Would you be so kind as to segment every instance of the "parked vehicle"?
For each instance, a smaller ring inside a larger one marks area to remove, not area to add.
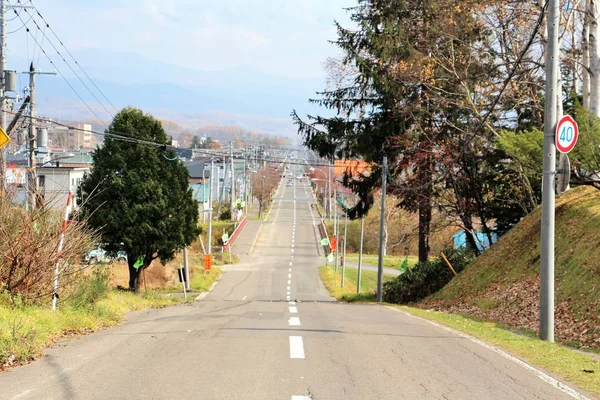
[[[106,252],[106,251],[101,248],[96,248],[88,253],[84,258],[84,261],[91,265],[101,263],[112,262],[114,261],[118,262],[123,263],[127,262],[127,256],[125,252],[118,252],[116,257],[109,257]]]

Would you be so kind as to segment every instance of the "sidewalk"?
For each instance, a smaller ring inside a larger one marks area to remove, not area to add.
[[[401,273],[401,271],[397,269],[384,267],[382,272],[386,275],[399,276]],[[370,264],[366,264],[363,262],[361,269],[365,271],[370,271],[377,272],[379,268],[375,265]],[[357,269],[358,267],[358,263],[348,262],[346,262],[346,267],[349,268]]]

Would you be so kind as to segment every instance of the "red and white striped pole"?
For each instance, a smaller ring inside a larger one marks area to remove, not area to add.
[[[68,195],[64,218],[62,226],[62,230],[58,248],[57,259],[55,267],[54,292],[53,293],[52,309],[56,311],[57,305],[59,284],[60,260],[62,255],[62,251],[64,246],[64,242],[65,234],[68,222],[69,215],[71,210],[72,192],[69,192]]]

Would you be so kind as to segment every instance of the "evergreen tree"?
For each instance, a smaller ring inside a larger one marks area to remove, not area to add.
[[[391,191],[400,197],[400,205],[419,214],[419,259],[424,262],[428,258],[430,225],[436,185],[451,178],[455,181],[447,189],[455,189],[455,196],[465,198],[457,203],[464,206],[455,211],[471,226],[472,215],[483,208],[481,188],[477,188],[477,165],[471,165],[468,155],[477,153],[486,145],[485,141],[472,141],[473,137],[483,132],[472,132],[472,119],[476,114],[472,94],[467,90],[490,75],[485,58],[473,56],[476,43],[485,39],[485,32],[473,15],[473,8],[479,2],[468,0],[459,3],[449,0],[430,1],[424,0],[360,0],[358,6],[351,9],[352,19],[358,27],[354,32],[338,25],[338,39],[335,43],[344,51],[343,65],[356,67],[356,73],[348,85],[321,93],[322,98],[314,102],[337,112],[335,117],[308,116],[307,122],[292,113],[307,146],[322,156],[348,158],[359,157],[380,166],[384,154],[391,162]],[[358,193],[361,200],[352,211],[352,215],[365,213],[373,203],[372,193],[380,186],[381,169],[376,165],[370,175],[354,179],[345,176],[344,183]],[[464,174],[453,174],[456,168],[467,169]]]
[[[127,253],[130,277],[129,287],[138,292],[140,272],[158,258],[163,263],[173,259],[175,252],[188,246],[199,235],[197,206],[188,183],[188,171],[175,154],[162,148],[147,144],[113,138],[108,135],[103,145],[94,151],[94,166],[90,173],[84,177],[78,196],[82,207],[82,218],[99,231],[104,249],[114,256],[119,250]],[[124,108],[115,117],[106,132],[133,139],[167,144],[167,137],[159,121],[135,108]]]

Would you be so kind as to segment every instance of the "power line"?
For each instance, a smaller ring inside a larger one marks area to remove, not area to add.
[[[104,125],[99,117],[75,89],[60,70],[41,46],[36,37],[33,35],[28,27],[26,27],[26,31],[32,37],[42,53],[45,55],[48,60],[55,68],[57,72],[65,82],[76,95],[79,99],[97,119],[100,123]],[[20,15],[19,17],[20,20],[25,23]]]
[[[32,21],[35,25],[39,31],[47,41],[53,47],[57,54],[63,61],[71,71],[94,98],[98,102],[112,119],[115,115],[110,111],[107,108],[104,104],[89,87],[83,80],[79,74],[72,68],[65,58],[54,44],[46,34],[45,31],[46,30],[42,31],[35,18],[33,18]],[[41,18],[41,14],[36,10],[36,11]],[[45,27],[49,28],[47,22]]]
[[[80,68],[83,73],[92,84],[116,112],[118,112],[117,108],[116,108],[103,92],[96,84],[87,73],[75,58],[56,33],[50,25],[42,15],[34,4],[34,8],[37,14],[42,20],[45,24],[47,28],[49,28],[52,33],[56,39],[62,46],[66,51],[76,65]]]
[[[156,142],[125,136],[128,133],[120,132],[111,133],[107,132],[99,132],[76,127],[55,121],[49,118],[39,117],[27,117],[36,121],[49,123],[58,126],[66,128],[70,130],[93,134],[99,136],[105,137],[125,142],[155,146],[171,151],[180,150],[188,150],[179,148],[163,143]],[[18,113],[6,110],[6,113],[15,115]]]

